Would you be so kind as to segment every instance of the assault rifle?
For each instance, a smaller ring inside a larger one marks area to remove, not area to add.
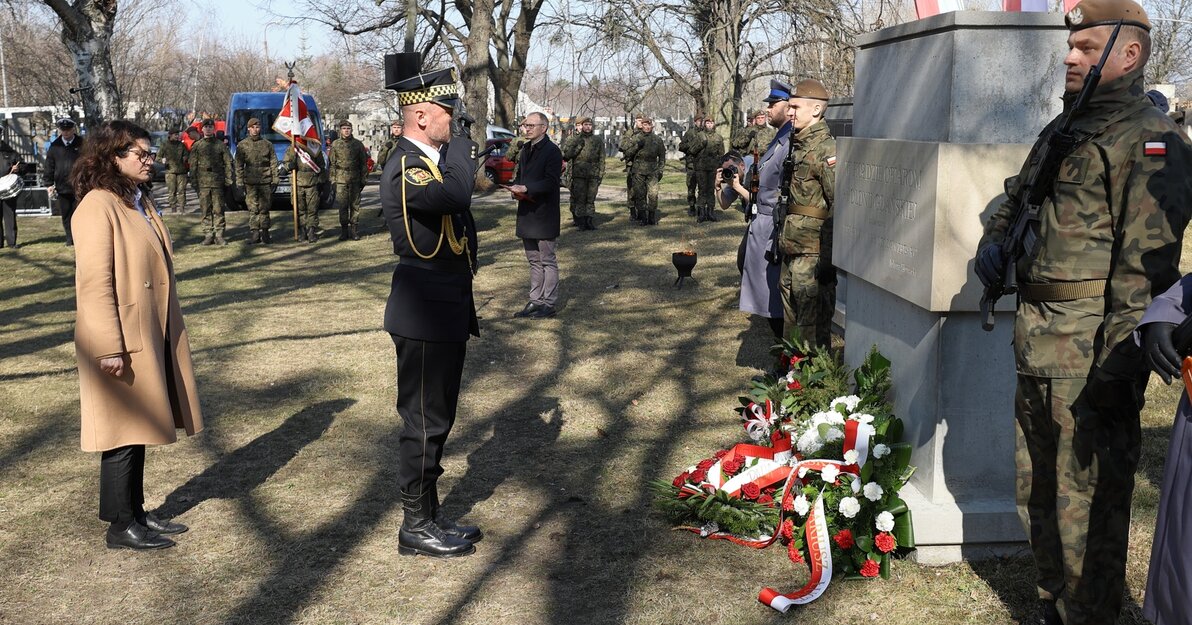
[[[1073,119],[1088,103],[1101,80],[1103,67],[1107,61],[1122,27],[1119,19],[1097,64],[1090,69],[1074,102],[1058,119],[1045,139],[1038,146],[1036,163],[1028,172],[1020,190],[1018,203],[1002,246],[1004,264],[1001,279],[986,287],[980,305],[983,329],[990,332],[994,327],[994,308],[1000,297],[1018,292],[1017,263],[1022,258],[1033,258],[1037,250],[1041,206],[1052,190],[1062,162],[1076,146],[1080,139],[1072,132]]]
[[[745,220],[748,224],[756,217],[757,213],[758,194],[760,189],[760,168],[759,164],[760,158],[759,151],[756,148],[752,151],[753,161],[749,170],[749,177],[747,189],[750,195],[750,199],[745,211]]]
[[[786,211],[791,202],[791,186],[795,165],[794,157],[797,145],[795,128],[792,123],[788,138],[788,150],[782,165],[783,169],[779,188],[780,192],[778,201],[773,211],[773,216],[775,227],[775,236],[772,241],[770,250],[765,253],[766,260],[773,264],[779,264],[781,260],[781,252],[778,245],[778,241],[785,224]]]

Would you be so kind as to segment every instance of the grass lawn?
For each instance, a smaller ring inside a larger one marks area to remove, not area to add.
[[[1033,609],[1032,567],[1028,558],[999,559],[934,568],[898,561],[888,583],[836,582],[820,601],[783,616],[755,601],[762,586],[792,591],[807,578],[777,549],[754,551],[673,531],[651,509],[647,480],[670,477],[714,448],[740,441],[735,398],[768,359],[769,330],[737,310],[736,249],[743,226],[737,213],[720,213],[723,221],[697,226],[686,215],[681,172],[670,171],[663,185],[663,221],[655,228],[630,227],[623,203],[623,175],[610,165],[594,233],[565,226],[558,249],[562,275],[560,315],[545,321],[511,319],[525,302],[529,274],[514,230],[515,210],[502,193],[477,199],[481,269],[475,287],[483,336],[470,342],[457,428],[449,441],[441,489],[448,511],[483,527],[487,535],[472,557],[451,561],[397,557],[400,498],[395,483],[397,431],[393,345],[380,326],[395,257],[377,214],[377,187],[365,188],[362,241],[336,242],[337,217],[321,215],[329,236],[312,245],[289,241],[290,215],[275,212],[273,247],[246,247],[246,213],[230,214],[228,247],[203,247],[196,214],[166,215],[175,240],[180,296],[192,343],[207,431],[177,444],[149,449],[146,470],[146,502],[192,527],[176,548],[156,553],[109,552],[101,542],[105,525],[97,519],[98,455],[78,451],[78,385],[72,340],[74,303],[73,258],[56,219],[20,219],[22,249],[0,253],[0,558],[0,623],[351,624],[584,624],[939,623],[1008,624]],[[1131,600],[1122,623],[1138,623],[1163,462],[1177,390],[1154,383],[1143,418],[1144,447],[1135,500],[1128,576]],[[669,255],[691,240],[699,250],[698,284],[676,291]]]

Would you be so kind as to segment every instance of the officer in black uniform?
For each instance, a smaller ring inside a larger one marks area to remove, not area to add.
[[[441,461],[444,445],[455,419],[468,338],[479,334],[471,283],[476,269],[476,227],[469,207],[477,168],[476,145],[466,136],[451,136],[451,122],[458,100],[453,69],[421,73],[418,52],[387,57],[387,88],[397,91],[406,127],[383,168],[380,190],[382,209],[399,262],[394,272],[383,324],[395,343],[397,360],[397,409],[404,423],[399,439],[399,476],[404,518],[399,534],[399,554],[449,557],[469,555],[482,534],[479,528],[459,525],[447,518],[439,504],[436,484],[443,471]]]

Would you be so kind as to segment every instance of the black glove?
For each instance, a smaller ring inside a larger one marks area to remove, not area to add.
[[[1004,278],[1003,274],[1005,266],[1001,243],[992,243],[980,249],[975,262],[975,271],[984,286],[988,287],[993,284],[1001,282]]]
[[[1173,377],[1179,379],[1182,360],[1176,350],[1172,337],[1177,325],[1169,322],[1155,322],[1146,324],[1142,330],[1142,342],[1146,361],[1151,370],[1158,374],[1165,384],[1170,384]]]

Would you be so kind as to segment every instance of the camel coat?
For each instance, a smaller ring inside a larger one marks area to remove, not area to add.
[[[176,441],[176,428],[183,428],[191,436],[203,428],[189,344],[176,289],[171,239],[165,225],[145,197],[150,221],[111,192],[96,189],[87,193],[78,206],[71,222],[75,240],[77,308],[75,342],[80,382],[81,416],[81,446],[84,451],[102,451],[134,444],[164,444]],[[98,365],[101,358],[124,355],[125,372],[118,378],[103,372]]]

